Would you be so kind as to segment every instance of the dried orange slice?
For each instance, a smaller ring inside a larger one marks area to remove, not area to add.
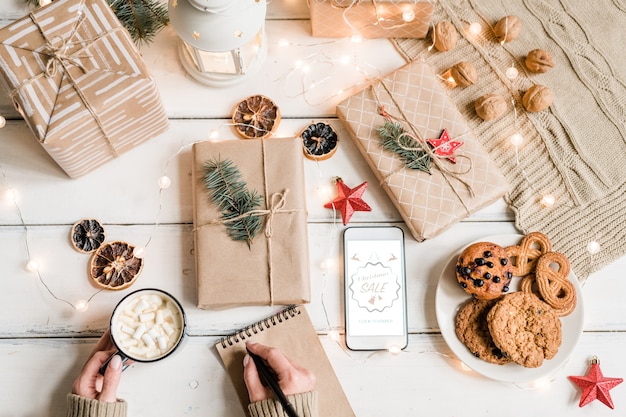
[[[320,122],[309,125],[301,134],[303,146],[305,156],[309,159],[314,160],[324,160],[329,158],[336,152],[338,145],[338,138],[336,133],[330,125]]]
[[[85,253],[91,253],[100,247],[104,241],[106,236],[104,229],[98,220],[94,219],[84,219],[75,223],[71,228],[70,239],[73,247],[80,252]]]
[[[124,242],[118,241],[103,244],[92,256],[90,263],[90,275],[96,286],[107,289],[120,290],[127,288],[138,278],[143,266],[143,259],[134,256],[134,246]]]
[[[277,105],[270,99],[261,95],[254,95],[247,98],[237,104],[232,117],[236,132],[245,139],[254,139],[265,138],[271,135],[277,128],[281,118],[280,111]]]

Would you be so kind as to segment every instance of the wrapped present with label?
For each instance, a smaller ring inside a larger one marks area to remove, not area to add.
[[[434,7],[433,3],[424,1],[366,0],[310,0],[309,4],[312,35],[316,37],[336,38],[349,37],[357,34],[366,39],[379,38],[423,38],[427,35]]]
[[[480,143],[446,92],[442,82],[427,64],[415,61],[384,77],[337,105],[337,114],[348,130],[353,140],[401,215],[414,238],[419,241],[434,237],[458,222],[502,197],[508,191],[508,184],[497,166]]]
[[[127,30],[123,28],[106,0],[57,0],[0,29],[0,77],[14,104],[40,143],[64,171],[71,177],[78,177],[115,158],[139,144],[164,132],[168,127],[168,121],[156,86]]]
[[[299,138],[273,138],[265,139],[229,140],[217,142],[201,142],[194,144],[192,174],[194,234],[198,298],[198,308],[217,309],[251,305],[301,304],[310,302],[310,289],[307,218],[302,145]]]

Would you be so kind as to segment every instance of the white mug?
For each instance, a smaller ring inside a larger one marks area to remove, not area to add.
[[[184,339],[186,328],[186,315],[179,301],[170,294],[162,290],[150,288],[135,291],[125,296],[117,305],[113,311],[110,321],[110,333],[112,341],[117,350],[103,365],[99,372],[103,374],[113,356],[117,354],[122,358],[123,370],[129,366],[128,361],[139,362],[152,362],[164,359],[178,349]]]

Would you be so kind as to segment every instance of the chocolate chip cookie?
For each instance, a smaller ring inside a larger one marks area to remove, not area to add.
[[[504,296],[496,302],[487,315],[488,326],[494,344],[514,362],[525,367],[534,368],[541,366],[544,360],[553,358],[557,353],[562,341],[561,321],[552,308],[532,293],[516,292]]]
[[[503,247],[494,243],[488,242],[477,242],[465,248],[459,257],[456,266],[456,276],[459,283],[466,293],[477,299],[489,300],[498,298],[509,291],[509,286],[513,275],[512,266],[506,253]]]
[[[496,302],[496,300],[487,300],[471,299],[460,308],[455,318],[455,329],[458,338],[472,353],[476,357],[491,363],[498,364],[505,364],[511,362],[510,360],[494,343],[488,328],[487,316],[489,311]]]

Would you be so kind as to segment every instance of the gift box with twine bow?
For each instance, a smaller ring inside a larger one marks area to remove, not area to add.
[[[139,144],[164,132],[168,127],[168,121],[157,88],[132,40],[105,0],[57,0],[0,29],[0,75],[9,95],[39,142],[64,171],[71,177],[78,177],[115,158]]]

